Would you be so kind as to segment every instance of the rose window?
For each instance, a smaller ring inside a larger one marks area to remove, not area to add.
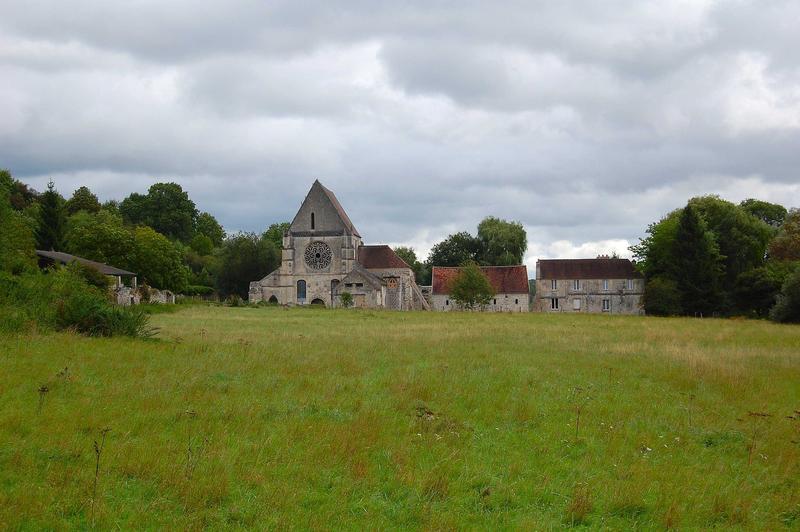
[[[307,266],[312,269],[317,270],[325,269],[330,265],[332,256],[331,249],[326,243],[320,241],[316,241],[311,243],[306,247],[304,256]]]

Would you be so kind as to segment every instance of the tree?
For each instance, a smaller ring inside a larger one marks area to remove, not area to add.
[[[738,276],[744,272],[762,266],[765,261],[768,244],[774,235],[775,229],[738,206],[715,196],[693,197],[689,202],[697,211],[709,230],[713,235],[723,259],[724,291],[728,292],[733,286]]]
[[[132,267],[131,261],[134,244],[134,239],[131,230],[123,226],[121,218],[104,210],[94,214],[84,211],[79,212],[68,219],[67,230],[65,236],[65,248],[69,253],[124,269]]]
[[[722,259],[712,233],[707,229],[705,223],[693,205],[689,203],[683,210],[679,218],[673,250],[675,260],[674,269],[671,273],[671,278],[675,280],[681,295],[681,304],[683,313],[707,315],[720,310],[722,303],[720,299],[720,283],[722,275]]]
[[[777,297],[777,302],[770,312],[770,319],[779,322],[789,322],[800,323],[800,268],[791,275],[786,280],[783,285],[780,293]]]
[[[464,264],[458,274],[451,282],[449,286],[449,292],[454,301],[462,308],[469,310],[477,309],[481,309],[486,306],[495,294],[494,290],[491,284],[476,262],[471,261]]]
[[[283,245],[283,237],[286,231],[288,231],[290,227],[290,222],[283,222],[279,223],[274,223],[270,225],[262,236],[273,243],[278,250],[282,249]]]
[[[777,228],[781,226],[787,214],[787,209],[781,205],[755,199],[747,199],[738,204],[744,211],[754,216],[770,226]]]
[[[31,188],[27,185],[13,178],[10,172],[5,169],[0,169],[0,186],[5,186],[8,196],[8,200],[12,208],[17,211],[24,211],[33,205],[37,200],[39,196],[38,192]]]
[[[764,266],[744,272],[737,278],[734,290],[734,294],[736,306],[739,311],[752,314],[759,317],[767,317],[770,310],[775,304],[784,282],[800,264],[784,261],[770,261]]]
[[[675,257],[673,253],[673,246],[675,241],[681,210],[679,209],[669,213],[658,222],[650,224],[647,229],[648,236],[640,240],[638,244],[631,246],[630,249],[637,261],[637,266],[641,273],[648,279],[654,278],[658,276],[668,277],[677,269],[675,265]]]
[[[683,313],[681,301],[681,294],[676,281],[662,277],[655,277],[646,282],[642,303],[646,314],[660,316],[668,316],[679,315]]]
[[[500,266],[522,264],[527,245],[527,239],[526,232],[521,223],[517,222],[510,222],[493,217],[487,217],[478,224],[478,239],[481,243],[480,260],[482,264]]]
[[[214,246],[212,241],[209,237],[204,234],[198,233],[192,239],[190,243],[190,248],[200,255],[202,256],[211,255]]]
[[[426,262],[431,266],[444,266],[455,267],[470,261],[478,261],[481,255],[482,247],[480,240],[465,232],[460,232],[448,236],[445,240],[434,245]]]
[[[791,209],[785,218],[784,222],[777,236],[772,240],[769,246],[769,255],[771,259],[778,260],[800,260],[800,209]]]
[[[156,183],[149,188],[147,196],[135,193],[127,197],[120,205],[120,211],[126,223],[134,225],[147,225],[165,236],[186,242],[193,236],[198,215],[195,204],[181,186],[175,183]]]
[[[181,255],[175,246],[168,238],[149,227],[140,226],[133,229],[133,247],[130,264],[131,269],[139,275],[143,282],[160,289],[166,289],[176,292],[182,292],[188,284],[188,269],[183,263]]]
[[[24,215],[13,208],[10,199],[13,183],[9,173],[7,180],[0,170],[0,270],[18,274],[35,267],[34,252],[35,240],[31,225]]]
[[[117,201],[112,199],[105,202],[101,204],[101,209],[122,219],[122,215],[120,211],[120,203]]]
[[[43,193],[41,197],[38,224],[36,231],[36,244],[38,249],[62,251],[63,247],[63,243],[66,226],[66,217],[63,198],[55,189],[52,179],[48,184],[47,191]]]
[[[82,186],[75,190],[73,195],[66,203],[66,210],[69,215],[75,214],[82,210],[92,213],[96,213],[100,210],[101,206],[97,196],[92,193],[86,186]]]
[[[213,216],[207,212],[203,212],[198,215],[196,225],[196,232],[209,238],[211,240],[213,247],[219,247],[225,239],[226,234],[223,228]]]
[[[137,193],[132,193],[118,205],[119,211],[125,223],[131,225],[148,225],[148,201],[147,196]]]
[[[262,278],[276,268],[280,262],[280,252],[272,241],[252,233],[240,233],[226,239],[220,250],[220,264],[217,279],[217,288],[223,296],[235,294],[247,299],[249,293],[249,283]]]

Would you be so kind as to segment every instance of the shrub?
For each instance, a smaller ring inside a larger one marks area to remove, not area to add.
[[[343,292],[340,296],[340,301],[343,308],[348,308],[352,306],[353,304],[353,297],[351,293],[347,292]]]
[[[37,272],[18,276],[0,274],[0,317],[3,323],[3,330],[22,330],[33,325],[46,329],[69,330],[92,336],[102,336],[123,335],[136,337],[151,336],[155,331],[148,326],[149,318],[139,309],[114,306],[109,302],[105,293],[91,286],[77,273],[69,268],[61,268],[42,273]]]
[[[791,322],[800,323],[800,269],[786,279],[779,294],[775,305],[770,312],[770,319],[779,322]]]
[[[214,288],[209,286],[199,285],[188,285],[186,290],[184,291],[184,295],[191,296],[203,296],[212,295],[214,292]]]
[[[244,305],[244,302],[242,298],[237,294],[231,294],[226,300],[226,304],[231,307],[239,307]]]

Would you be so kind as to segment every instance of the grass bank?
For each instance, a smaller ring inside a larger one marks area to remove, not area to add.
[[[176,313],[152,315],[152,324],[161,329],[157,340],[88,338],[58,333],[0,337],[0,523],[13,528],[105,527],[138,528],[264,527],[363,528],[543,528],[576,525],[619,528],[695,527],[798,528],[800,517],[800,327],[749,321],[590,316],[447,314],[191,306]],[[95,487],[96,451],[107,428]]]

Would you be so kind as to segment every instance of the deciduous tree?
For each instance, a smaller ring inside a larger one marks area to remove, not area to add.
[[[486,306],[495,294],[493,287],[486,276],[481,270],[477,263],[473,261],[468,261],[461,269],[458,274],[451,282],[449,286],[449,292],[453,300],[461,307],[468,310],[481,309]]]
[[[220,264],[217,279],[217,287],[220,293],[224,296],[236,294],[243,298],[247,298],[249,293],[249,283],[260,279],[277,267],[280,261],[280,253],[272,240],[261,237],[253,233],[239,233],[227,239],[220,250]]]
[[[82,210],[91,213],[96,213],[102,208],[96,195],[94,195],[86,186],[82,186],[75,190],[72,196],[66,203],[66,210],[69,215],[75,214]]]
[[[478,239],[481,243],[480,262],[486,265],[501,266],[522,264],[527,245],[527,239],[526,232],[521,223],[507,221],[493,217],[487,217],[478,224]]]

